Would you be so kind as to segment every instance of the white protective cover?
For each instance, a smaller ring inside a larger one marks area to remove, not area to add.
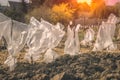
[[[60,56],[60,54],[59,56],[56,52],[49,48],[44,55],[44,60],[42,60],[46,63],[50,63]]]
[[[87,45],[91,46],[92,42],[94,39],[95,32],[94,31],[92,28],[90,28],[86,30],[86,34],[84,36],[84,40],[81,41],[81,44],[85,46]]]
[[[10,18],[1,13],[0,14],[0,22],[4,22],[5,21],[10,20]]]
[[[79,54],[80,52],[79,51],[80,47],[79,38],[78,34],[80,25],[78,25],[75,27],[72,28],[72,30],[68,24],[67,33],[67,40],[65,41],[65,45],[64,54],[75,55]]]
[[[31,37],[31,38],[32,39],[28,40],[27,44],[29,47],[28,53],[25,55],[25,59],[27,59],[29,61],[35,61],[39,59],[42,55],[41,53],[43,53],[50,48],[52,49],[54,48],[59,44],[65,33],[60,27],[59,22],[57,25],[53,25],[46,21],[42,19],[41,18],[41,22],[40,22],[34,18],[32,16],[30,23],[32,28],[34,26],[36,30],[33,30],[31,34],[30,33]]]
[[[16,57],[17,55],[23,48],[26,43],[27,39],[28,27],[26,24],[16,21],[12,20],[9,22],[9,24],[4,32],[3,36],[5,39],[7,43],[7,47],[9,55],[8,56],[8,57],[4,63],[8,65],[10,67],[10,71],[14,70],[14,69],[16,65],[17,61]]]
[[[11,20],[5,20],[7,21],[0,22],[0,41],[1,39],[3,35],[3,34],[7,28],[7,27],[11,25]]]
[[[41,53],[45,51],[45,49],[40,50],[39,47],[40,49],[40,43],[41,45],[40,40],[41,39],[43,32],[43,30],[39,29],[40,25],[41,25],[39,21],[38,21],[33,17],[31,17],[30,21],[30,25],[28,25],[32,28],[30,30],[29,28],[28,37],[27,45],[28,47],[28,51],[25,55],[25,59],[29,61],[30,63],[32,60],[32,58],[35,62],[40,56],[39,53]]]
[[[107,22],[103,22],[99,29],[96,41],[94,46],[93,51],[100,51],[104,49],[111,50],[116,50],[117,48],[118,47],[114,44],[112,39],[113,39],[115,31],[116,25],[115,25],[117,21],[117,17],[115,15],[111,14],[109,17]]]

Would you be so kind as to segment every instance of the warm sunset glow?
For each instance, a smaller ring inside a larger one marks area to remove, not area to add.
[[[90,5],[91,5],[91,2],[93,1],[89,0],[77,0],[78,3],[85,3],[85,2]]]

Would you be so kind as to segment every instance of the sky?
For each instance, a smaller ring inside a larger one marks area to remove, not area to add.
[[[111,6],[117,3],[118,2],[120,2],[120,0],[104,0],[106,4],[107,5],[111,5]],[[77,0],[77,2],[81,3],[88,2],[86,3],[91,4],[92,0]]]
[[[92,1],[90,0],[77,0],[78,3],[82,3],[86,2],[90,5]]]
[[[106,4],[109,5],[113,5],[118,2],[120,2],[120,0],[105,0]]]

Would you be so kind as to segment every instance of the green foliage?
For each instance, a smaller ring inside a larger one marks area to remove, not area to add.
[[[91,6],[87,5],[89,4],[83,3],[79,3],[79,4],[74,1],[76,0],[32,0],[32,4],[29,7],[29,11],[28,9],[28,5],[25,4],[24,0],[22,0],[22,4],[23,6],[21,7],[22,11],[15,10],[13,9],[9,9],[4,11],[5,14],[13,19],[20,21],[26,22],[24,21],[27,19],[26,23],[27,22],[29,22],[29,19],[33,16],[39,20],[42,18],[52,23],[55,23],[60,22],[65,25],[67,25],[70,20],[76,19],[80,17],[85,17],[102,18],[106,18],[108,17],[110,13],[114,13],[115,15],[120,17],[120,2],[116,3],[116,5],[112,6],[106,6],[104,2],[104,0],[92,0],[92,2],[93,2]],[[93,5],[95,6],[92,6]]]
[[[73,14],[75,10],[70,8],[68,5],[69,4],[61,3],[63,4],[56,5],[55,4],[52,8],[53,15],[52,13],[52,18],[54,22],[60,22],[64,24],[69,22],[69,21],[73,19]]]
[[[118,16],[120,17],[120,2],[118,2],[118,4],[117,2],[115,6],[114,6],[116,10]]]
[[[29,22],[29,21],[32,16],[39,20],[42,18],[48,21],[52,22],[51,16],[52,12],[50,8],[46,6],[41,6],[37,8],[35,8],[29,12],[26,16],[27,22]]]
[[[117,3],[113,6],[109,6],[105,5],[105,3],[100,4],[102,5],[97,6],[93,12],[92,16],[98,18],[106,18],[112,13],[113,13],[117,16],[120,17],[120,2]]]
[[[12,9],[8,9],[3,12],[3,13],[12,19],[23,22],[25,22],[24,16],[25,14],[23,12],[14,10]]]
[[[25,0],[22,0],[22,3],[20,3],[17,5],[18,4],[15,5],[11,4],[12,6],[4,8],[3,9],[1,12],[4,13],[4,14],[12,19],[22,22],[25,22],[25,14],[27,13],[28,7],[27,8],[28,5],[23,1]]]
[[[42,18],[52,23],[57,24],[55,23],[60,22],[65,25],[67,24],[65,23],[68,23],[71,19],[72,21],[73,17],[74,9],[69,9],[71,8],[67,5],[69,4],[61,3],[63,4],[55,5],[51,8],[46,6],[41,6],[37,8],[34,9],[26,15],[27,20],[29,21],[29,19],[33,16],[39,20]]]

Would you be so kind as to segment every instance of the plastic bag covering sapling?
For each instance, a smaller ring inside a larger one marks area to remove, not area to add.
[[[42,60],[46,63],[49,63],[53,61],[60,56],[61,55],[59,55],[54,51],[52,49],[48,49],[44,55],[44,60]]]
[[[64,53],[67,54],[72,55],[76,55],[80,53],[79,50],[80,49],[79,38],[78,33],[80,25],[75,26],[77,27],[70,28],[69,24],[67,30],[67,40],[65,42],[65,46]]]
[[[28,43],[27,41],[29,48],[29,50],[25,57],[27,60],[31,61],[31,60],[35,61],[37,60],[42,56],[41,53],[43,53],[50,48],[52,49],[56,47],[60,42],[62,38],[63,37],[65,32],[63,31],[59,25],[60,24],[54,25],[53,25],[46,21],[42,19],[41,18],[41,22],[37,21],[36,19],[32,17],[31,20],[30,25],[36,27],[33,29],[37,29],[32,31],[31,39],[30,39]]]
[[[0,14],[0,22],[4,22],[5,21],[10,20],[10,18],[1,13]]]
[[[8,65],[9,66],[11,71],[14,70],[15,66],[17,61],[16,56],[20,51],[21,50],[22,50],[27,40],[26,41],[27,38],[28,28],[29,30],[28,25],[25,24],[17,21],[11,20],[9,27],[8,25],[7,28],[4,33],[3,37],[4,37],[7,43],[7,47],[9,55],[7,59],[4,63]]]
[[[117,17],[112,14],[113,15],[109,15],[111,16],[109,17],[107,22],[103,22],[100,27],[98,33],[96,41],[94,46],[93,51],[100,51],[104,49],[109,50],[116,50],[117,48],[117,46],[113,43],[113,39],[115,31],[116,25],[115,25],[117,21]]]
[[[89,47],[92,43],[92,42],[94,39],[95,32],[94,31],[92,28],[90,28],[86,30],[86,34],[84,36],[84,40],[81,41],[81,44],[87,46],[85,45],[89,45]]]
[[[0,22],[0,41],[3,36],[3,34],[7,28],[7,27],[11,25],[11,20],[5,20],[7,21]]]

